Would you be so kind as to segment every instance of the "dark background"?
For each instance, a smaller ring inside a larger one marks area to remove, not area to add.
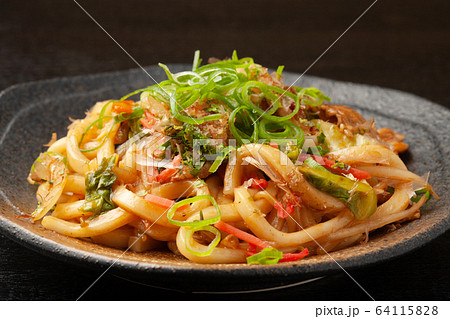
[[[190,63],[194,50],[200,49],[204,58],[212,56],[222,58],[231,55],[233,49],[237,50],[240,56],[252,56],[258,63],[275,68],[280,64],[286,65],[285,70],[302,73],[373,1],[282,1],[264,0],[254,1],[78,1],[142,66],[158,63]],[[450,6],[448,1],[387,1],[380,0],[309,70],[308,74],[340,80],[377,85],[410,92],[450,108],[450,94],[448,94],[450,25],[447,21]],[[0,1],[0,91],[16,83],[44,79],[134,68],[136,64],[72,1],[41,1]],[[449,232],[424,247],[390,262],[350,272],[356,279],[376,300],[448,300],[450,296],[448,262]],[[90,270],[59,262],[26,249],[0,235],[0,300],[74,300],[100,275],[100,270]],[[106,300],[114,299],[175,300],[262,300],[365,300],[369,298],[342,272],[307,285],[272,292],[234,295],[196,295],[177,293],[135,284],[107,274],[88,291],[83,299]]]

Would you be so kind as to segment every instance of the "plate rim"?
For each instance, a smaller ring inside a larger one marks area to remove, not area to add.
[[[110,266],[112,257],[94,253],[63,245],[25,229],[7,219],[0,213],[0,231],[7,237],[23,246],[39,253],[66,262],[75,263],[89,268]],[[353,261],[361,256],[355,256],[342,261],[345,265],[345,269],[352,269],[371,266],[379,263],[383,263],[408,253],[425,245],[432,240],[445,233],[450,227],[450,214],[444,217],[428,231],[420,232],[413,237],[409,238],[383,250],[384,254],[380,259],[358,265]],[[292,263],[284,265],[269,266],[259,265],[255,267],[236,263],[237,267],[226,269],[225,274],[233,270],[233,276],[244,277],[252,276],[261,277],[267,276],[269,269],[271,275],[282,276],[287,272],[299,274],[303,278],[314,277],[339,271],[339,267],[332,259],[322,264],[327,269],[302,269],[299,263]],[[120,259],[111,267],[111,271],[130,271],[153,276],[173,274],[174,268],[178,277],[188,275],[192,276],[196,274],[217,276],[217,272],[223,270],[216,267],[193,268],[170,264],[166,266],[159,264],[144,263],[136,268],[136,262],[128,260]],[[132,69],[75,76],[60,77],[16,84],[9,87],[0,92],[0,103],[5,95],[31,87],[84,79],[88,77],[94,80],[126,74],[132,74],[143,71],[137,67]],[[349,82],[307,75],[303,78],[313,81],[328,81],[346,86],[352,86],[368,90],[379,89],[404,96],[408,96],[419,101],[425,101],[435,107],[450,113],[446,107],[408,92],[372,85]],[[7,195],[0,189],[0,204],[8,206],[13,209],[7,202]],[[188,64],[169,64],[169,66],[188,67]],[[408,245],[411,241],[419,239],[419,244],[413,245]],[[0,141],[6,133],[4,127],[0,133]],[[157,66],[153,65],[145,68],[147,69]],[[298,74],[290,72],[285,73],[293,75]],[[0,151],[3,146],[0,142]],[[297,269],[304,270],[299,273]],[[41,245],[36,244],[41,241]]]

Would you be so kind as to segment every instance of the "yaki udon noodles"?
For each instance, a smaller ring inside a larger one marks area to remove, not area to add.
[[[367,242],[370,232],[386,225],[420,218],[419,210],[433,192],[426,179],[409,171],[398,155],[409,147],[403,140],[404,136],[388,128],[375,129],[373,120],[366,120],[356,111],[346,106],[325,103],[331,99],[317,89],[287,86],[282,83],[282,67],[272,74],[249,58],[239,59],[234,52],[233,58],[202,65],[197,51],[192,70],[173,74],[166,65],[159,64],[167,73],[168,80],[131,93],[121,99],[98,102],[87,113],[84,119],[74,120],[68,128],[67,136],[57,139],[54,134],[47,151],[34,162],[28,179],[30,183],[40,184],[37,190],[38,207],[31,215],[31,221],[40,221],[43,227],[67,236],[81,238],[103,245],[140,252],[167,248],[197,263],[247,263],[270,264],[297,260],[312,254],[320,254]]]

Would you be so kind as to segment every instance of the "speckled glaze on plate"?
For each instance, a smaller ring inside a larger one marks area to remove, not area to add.
[[[408,252],[425,244],[446,231],[450,224],[448,209],[450,204],[447,189],[449,173],[445,165],[448,159],[450,145],[448,131],[450,112],[443,107],[413,95],[393,90],[308,76],[304,76],[294,85],[299,86],[315,86],[331,97],[333,103],[346,104],[358,110],[367,118],[374,117],[377,127],[390,127],[406,135],[410,148],[403,158],[410,170],[419,174],[431,172],[431,182],[441,199],[429,202],[422,210],[422,217],[390,233],[379,231],[372,235],[368,244],[348,248],[331,254],[335,262],[328,256],[314,256],[301,261],[267,266],[236,264],[204,265],[196,264],[168,252],[126,253],[122,256],[122,251],[63,236],[18,217],[21,213],[30,213],[36,206],[35,192],[37,187],[27,184],[26,179],[31,165],[54,131],[60,136],[65,136],[69,118],[83,118],[85,111],[97,101],[120,97],[136,89],[155,84],[140,68],[126,71],[56,79],[22,84],[11,87],[0,94],[0,231],[13,240],[35,251],[70,263],[103,269],[113,265],[109,271],[115,274],[157,286],[186,291],[218,291],[217,286],[223,291],[254,290],[287,285],[341,271],[339,265],[347,269],[360,267],[385,261]],[[159,82],[166,77],[158,66],[149,66],[146,70]],[[285,83],[292,83],[300,75],[286,72]],[[190,65],[169,65],[174,72],[189,69]]]

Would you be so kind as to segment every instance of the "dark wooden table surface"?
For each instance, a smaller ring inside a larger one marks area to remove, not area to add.
[[[150,65],[162,61],[167,63],[190,62],[194,49],[200,49],[204,57],[229,57],[234,48],[240,55],[251,56],[261,64],[273,67],[283,63],[287,70],[301,73],[370,5],[372,1],[215,1],[169,1],[149,2],[133,1],[78,1],[141,65]],[[308,74],[341,80],[370,84],[402,90],[421,96],[445,106],[450,107],[448,88],[450,72],[449,53],[450,28],[448,21],[449,1],[386,1],[380,0],[309,70]],[[66,76],[135,68],[134,62],[72,1],[2,1],[0,7],[0,90],[17,83]],[[354,277],[376,300],[434,300],[449,299],[449,234],[448,232],[420,249],[384,264],[352,271]],[[0,300],[74,300],[100,275],[100,270],[89,270],[54,260],[29,250],[0,235]],[[263,300],[368,300],[366,296],[343,272],[306,285],[272,292],[234,295],[191,295],[162,290],[133,283],[107,274],[88,291],[83,299],[103,300],[118,299],[133,300]]]

